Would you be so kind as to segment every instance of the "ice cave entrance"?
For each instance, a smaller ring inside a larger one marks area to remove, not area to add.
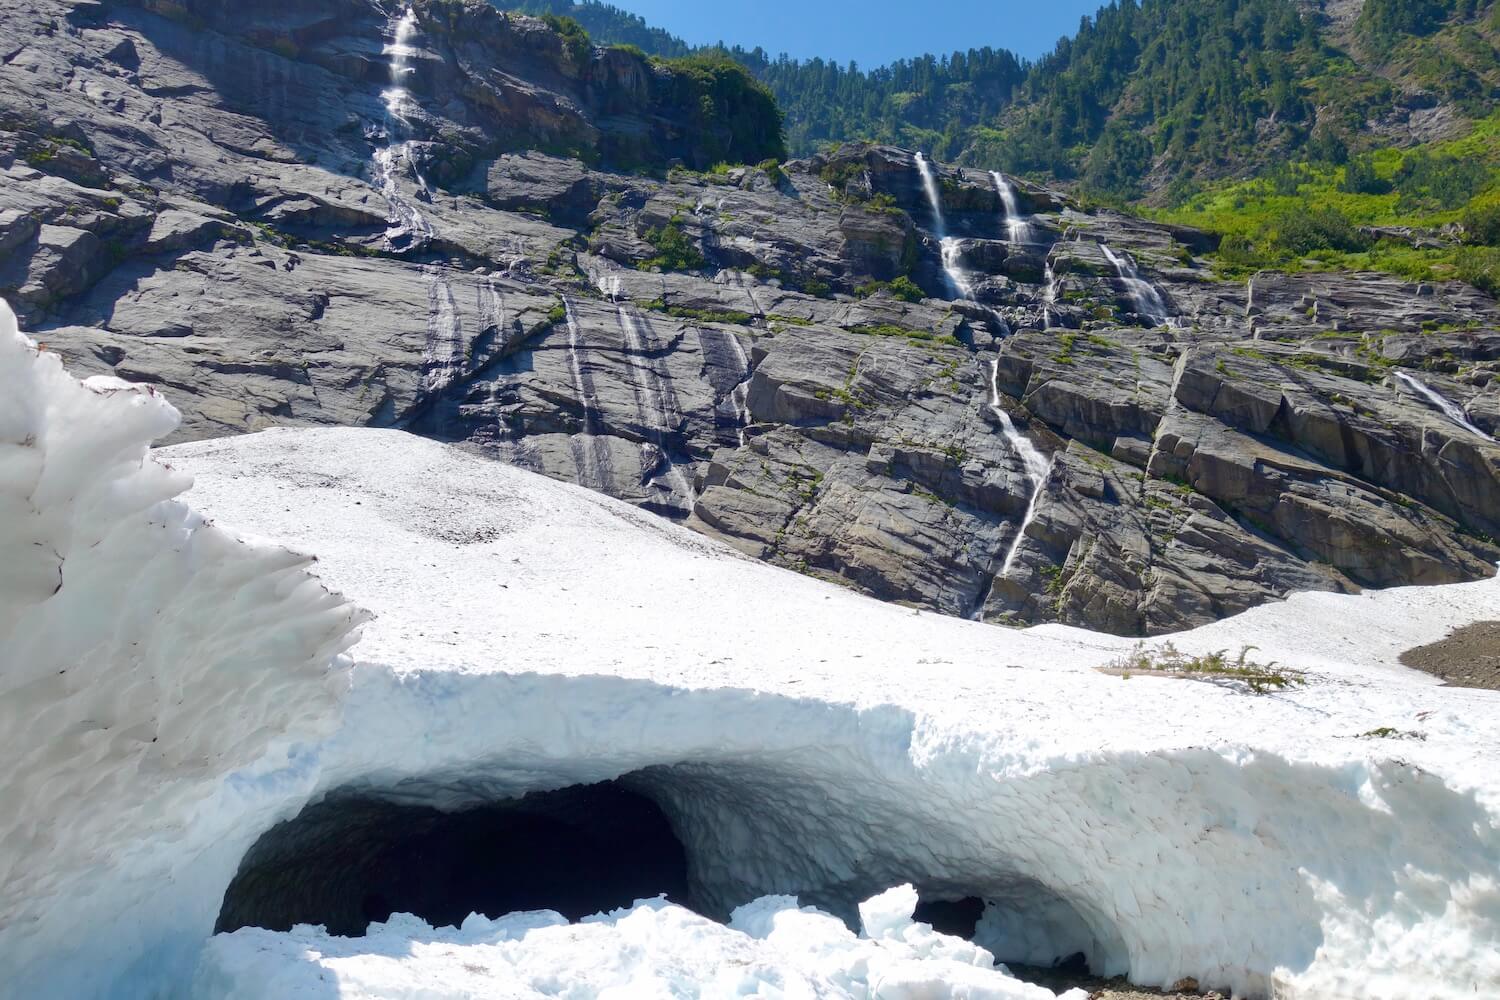
[[[267,832],[246,855],[225,896],[215,931],[231,931],[248,926],[284,931],[299,923],[322,924],[336,936],[363,936],[370,921],[383,921],[393,913],[412,913],[435,926],[458,925],[473,911],[494,919],[516,911],[551,909],[572,920],[664,894],[672,901],[689,907],[686,854],[661,809],[652,800],[613,782],[529,794],[521,798],[452,811],[362,794],[334,794]]]
[[[775,809],[745,792],[746,784],[738,772],[694,770],[723,780],[682,784],[682,766],[635,771],[615,781],[573,786],[495,802],[473,785],[422,782],[390,791],[340,789],[266,832],[247,852],[223,899],[215,931],[228,933],[246,926],[285,931],[297,924],[324,925],[334,936],[357,937],[395,913],[410,913],[435,926],[458,926],[473,912],[494,919],[520,911],[553,910],[572,921],[660,896],[716,920],[725,918],[729,907],[788,886],[702,886],[690,884],[688,842],[698,848],[745,839],[778,844],[805,883],[789,891],[858,927],[857,902],[902,882],[914,883],[922,899],[913,917],[946,934],[973,940],[1009,964],[1085,970],[1096,956],[1124,956],[1123,944],[1111,927],[1103,940],[1064,898],[1008,866],[965,873],[925,871],[913,858],[870,857],[868,871],[818,870],[819,837],[838,839],[841,817],[806,814],[810,825],[795,834],[772,819]],[[706,812],[735,830],[712,827],[678,832],[668,818],[674,798],[706,795],[716,806]]]

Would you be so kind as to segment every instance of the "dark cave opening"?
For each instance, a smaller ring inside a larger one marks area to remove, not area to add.
[[[334,794],[267,832],[247,854],[226,893],[215,930],[224,933],[248,926],[284,931],[299,923],[325,925],[331,934],[361,937],[371,921],[384,921],[393,913],[413,913],[435,926],[458,925],[473,911],[492,918],[519,911],[551,909],[572,920],[664,894],[673,902],[690,906],[685,850],[659,806],[614,781],[528,795],[449,812],[365,795]]]
[[[937,932],[972,940],[979,922],[985,911],[985,902],[977,897],[971,896],[955,900],[950,899],[934,900],[922,899],[914,910],[913,920],[931,925]]]

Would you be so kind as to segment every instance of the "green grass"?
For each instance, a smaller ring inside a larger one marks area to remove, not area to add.
[[[1382,148],[1358,157],[1343,167],[1294,162],[1252,179],[1224,183],[1197,193],[1173,209],[1137,208],[1157,220],[1205,229],[1225,238],[1212,263],[1225,278],[1241,277],[1258,270],[1371,270],[1415,280],[1458,279],[1495,294],[1500,285],[1500,250],[1479,244],[1496,242],[1500,232],[1500,112],[1478,123],[1464,138],[1407,149]],[[1360,227],[1409,228],[1446,242],[1441,248],[1416,248],[1405,240],[1373,238],[1360,232]],[[1467,234],[1463,244],[1445,235],[1445,227],[1461,225]]]
[[[681,319],[687,319],[707,323],[719,323],[733,325],[749,325],[755,318],[750,314],[736,311],[708,310],[666,305],[659,299],[645,303],[645,308]]]
[[[864,336],[883,337],[903,337],[914,343],[935,343],[950,346],[962,346],[958,339],[950,335],[937,335],[930,331],[914,329],[893,324],[870,324],[845,327],[848,332]]]

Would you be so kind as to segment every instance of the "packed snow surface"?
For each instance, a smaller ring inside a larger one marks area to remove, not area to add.
[[[26,516],[0,519],[6,605],[0,606],[0,668],[7,753],[0,921],[0,996],[276,997],[724,996],[1047,997],[989,968],[989,961],[1040,963],[1084,951],[1096,971],[1163,987],[1186,977],[1251,996],[1397,999],[1500,996],[1500,738],[1494,693],[1445,688],[1397,663],[1400,652],[1497,613],[1500,581],[1346,596],[1306,595],[1173,638],[1189,653],[1258,645],[1253,658],[1307,671],[1308,684],[1265,697],[1206,682],[1099,672],[1134,643],[1057,626],[1016,632],[881,604],[828,584],[767,567],[611,500],[396,431],[282,431],[182,446],[145,458],[145,442],[171,428],[171,409],[147,391],[75,382],[13,333],[0,345],[0,497]],[[697,911],[653,901],[569,927],[547,914],[476,917],[447,930],[398,916],[351,940],[307,928],[209,936],[238,863],[266,830],[335,792],[452,809],[622,777],[663,809],[686,852]],[[982,898],[987,905],[971,946],[912,923],[908,885],[928,899]],[[187,486],[197,509],[224,523],[319,554],[318,584],[285,551],[234,538],[167,498]],[[360,617],[323,584],[373,612],[348,673],[339,657]],[[41,489],[38,466],[70,473],[57,489]]]

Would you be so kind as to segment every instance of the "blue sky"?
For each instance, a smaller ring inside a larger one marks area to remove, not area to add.
[[[819,55],[845,63],[852,59],[867,68],[927,52],[942,53],[988,45],[1034,58],[1050,50],[1060,36],[1075,33],[1081,16],[1095,12],[1106,0],[805,0],[607,0],[615,5],[641,15],[652,25],[666,29],[692,43],[724,42],[763,47],[774,55],[783,51],[801,59]]]

